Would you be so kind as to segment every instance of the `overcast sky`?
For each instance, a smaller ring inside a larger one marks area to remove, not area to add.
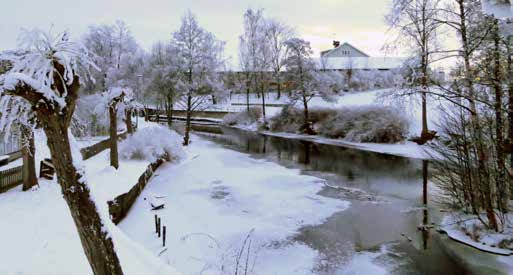
[[[170,39],[171,33],[178,28],[182,14],[189,9],[197,16],[201,25],[220,39],[227,42],[226,57],[237,57],[238,37],[242,31],[242,15],[247,8],[263,8],[266,16],[275,17],[295,27],[299,36],[310,41],[316,54],[321,50],[329,49],[334,39],[350,43],[373,56],[385,55],[379,51],[385,40],[387,29],[383,19],[391,0],[260,0],[256,1],[244,0],[191,0],[185,1],[171,0],[14,0],[2,0],[0,22],[0,50],[11,49],[16,46],[16,38],[21,28],[38,27],[47,30],[53,27],[57,31],[68,30],[76,37],[82,35],[90,24],[110,24],[119,19],[126,22],[140,45],[148,50],[155,41]]]

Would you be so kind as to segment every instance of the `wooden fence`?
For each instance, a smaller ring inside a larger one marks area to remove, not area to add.
[[[147,168],[143,174],[139,178],[137,183],[126,193],[120,195],[115,198],[111,201],[107,202],[109,209],[109,213],[112,221],[117,224],[127,215],[130,209],[149,181],[153,174],[155,170],[163,164],[169,157],[165,155],[158,159],[154,162],[149,164]]]
[[[20,166],[5,170],[0,171],[0,193],[7,191],[9,189],[22,184],[23,182],[23,166]],[[84,160],[88,159],[105,150],[109,148],[110,143],[110,139],[106,139],[88,147],[80,149]],[[9,155],[9,163],[17,159],[22,157],[22,153],[20,150]],[[127,137],[127,133],[123,133],[118,135],[118,139],[122,140]]]
[[[82,155],[84,160],[86,160],[92,157],[109,148],[110,146],[110,138],[108,138],[88,147],[82,148],[80,151]],[[126,131],[125,133],[118,134],[118,140],[122,140],[126,139],[127,135]]]
[[[2,192],[14,187],[23,183],[23,169],[22,165],[17,167],[11,168],[6,170],[0,171],[0,192]]]

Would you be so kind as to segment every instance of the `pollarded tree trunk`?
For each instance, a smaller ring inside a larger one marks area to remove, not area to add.
[[[132,110],[130,108],[127,108],[126,112],[125,110],[125,121],[128,135],[133,133],[132,116]]]
[[[77,169],[73,164],[74,160],[71,151],[68,134],[68,126],[55,114],[44,120],[44,130],[48,139],[48,145],[51,153],[52,161],[55,167],[57,176],[64,198],[68,205],[73,219],[78,231],[83,248],[94,273],[98,275],[109,274],[123,274],[112,240],[103,228],[103,224],[99,215],[95,204],[90,197],[90,191],[86,185],[84,176]]]
[[[47,143],[50,150],[52,161],[56,169],[57,179],[76,226],[85,253],[95,275],[109,274],[114,275],[119,275],[123,274],[112,240],[105,231],[101,218],[98,213],[96,206],[90,197],[90,193],[84,176],[75,165],[69,141],[69,128],[78,95],[77,93],[80,86],[79,78],[75,74],[71,84],[65,83],[59,76],[66,75],[64,67],[55,60],[53,64],[56,71],[52,87],[56,94],[62,95],[66,93],[64,97],[66,105],[55,108],[58,104],[45,97],[39,92],[34,90],[29,86],[21,82],[16,85],[13,89],[4,91],[9,95],[23,98],[31,104],[41,125],[47,136]],[[79,153],[74,157],[81,158]]]
[[[118,153],[117,136],[117,113],[116,106],[114,106],[110,105],[109,108],[110,128],[109,126],[110,144],[110,165],[116,169],[120,168],[119,167]]]
[[[34,134],[31,128],[23,126],[21,130],[22,137],[23,167],[22,173],[23,175],[23,185],[22,190],[26,191],[30,189],[34,186],[38,184],[37,176],[36,174],[35,153]]]

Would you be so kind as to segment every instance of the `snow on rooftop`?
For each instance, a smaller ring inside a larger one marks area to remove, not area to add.
[[[406,60],[406,58],[398,57],[331,57],[329,58],[316,58],[315,61],[319,69],[337,70],[344,69],[392,69],[401,67]]]

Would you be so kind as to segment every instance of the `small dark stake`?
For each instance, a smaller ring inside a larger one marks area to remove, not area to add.
[[[166,237],[166,226],[163,226],[163,247],[165,247]]]
[[[158,229],[157,231],[159,239],[161,236],[161,219],[159,216],[158,221]]]
[[[154,215],[155,223],[155,233],[158,233],[158,226],[157,215]]]

